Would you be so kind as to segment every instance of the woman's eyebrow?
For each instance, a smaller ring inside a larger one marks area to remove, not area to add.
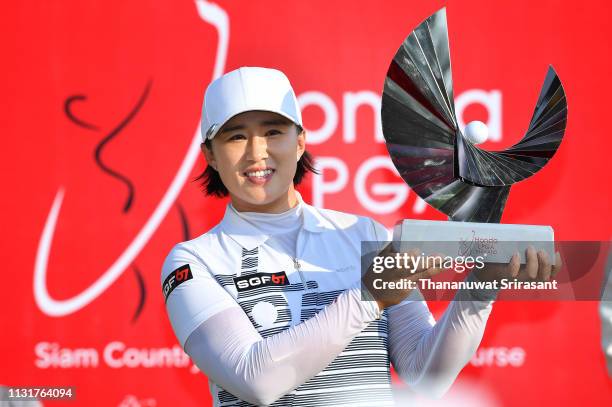
[[[271,119],[269,120],[264,120],[260,122],[260,125],[264,126],[285,125],[289,125],[290,121],[282,119]],[[246,126],[242,124],[238,124],[240,125],[230,126],[232,127],[223,128],[220,132],[220,134],[234,131],[238,130],[242,130],[246,129]]]
[[[243,130],[247,127],[243,125],[237,125],[235,126],[229,127],[222,129],[220,133],[224,133],[233,131],[238,130]]]
[[[264,120],[258,123],[261,126],[287,126],[290,124],[289,120],[277,119],[273,119],[269,120]],[[225,128],[220,130],[219,134],[228,133],[232,131],[243,130],[247,127],[243,124],[238,124],[235,126]]]
[[[273,125],[288,125],[290,122],[288,120],[280,119],[273,119],[269,120],[265,120],[260,122],[260,124],[265,126],[268,125],[268,126]]]

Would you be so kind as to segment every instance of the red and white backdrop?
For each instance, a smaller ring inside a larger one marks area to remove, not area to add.
[[[174,243],[202,234],[219,221],[228,201],[205,197],[193,180],[206,165],[198,150],[198,124],[204,88],[214,76],[243,65],[276,67],[287,73],[301,101],[310,150],[316,157],[322,177],[308,177],[300,189],[305,199],[320,206],[371,216],[389,226],[400,218],[443,219],[441,214],[423,204],[393,172],[380,132],[378,107],[386,69],[399,44],[419,22],[446,4],[458,114],[463,122],[479,119],[488,123],[492,133],[484,148],[497,149],[515,143],[526,129],[549,63],[556,68],[567,93],[569,116],[565,139],[553,160],[534,177],[512,188],[503,222],[553,225],[557,239],[594,240],[611,238],[609,108],[612,28],[608,20],[612,6],[606,1],[358,1],[197,1],[36,1],[7,3],[0,15],[2,38],[1,93],[3,97],[0,171],[4,193],[0,204],[3,275],[0,385],[76,385],[78,405],[209,405],[207,379],[180,350],[165,314],[159,279],[161,263]],[[600,321],[597,302],[496,303],[477,355],[466,367],[445,400],[480,405],[521,405],[534,402],[612,404],[612,380],[607,376],[600,337]],[[438,315],[446,304],[430,304]]]

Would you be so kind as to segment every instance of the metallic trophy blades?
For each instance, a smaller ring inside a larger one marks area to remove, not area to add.
[[[518,143],[503,151],[493,152],[482,150],[463,137],[458,137],[457,143],[459,147],[460,155],[462,150],[465,157],[459,159],[459,175],[466,180],[482,186],[509,186],[534,174],[544,166],[555,153],[562,140],[566,125],[567,115],[567,105],[564,91],[559,79],[552,67],[550,67],[545,80],[530,124],[527,133]],[[474,163],[471,167],[470,162]]]
[[[449,216],[450,220],[499,223],[511,185],[531,176],[544,166],[557,150],[565,131],[567,112],[565,94],[560,81],[553,68],[549,69],[527,132],[518,143],[503,151],[492,152],[480,149],[464,136],[457,123],[455,112],[446,13],[444,7],[419,25],[402,43],[390,64],[384,84],[381,113],[383,131],[388,151],[401,177],[427,203]]]

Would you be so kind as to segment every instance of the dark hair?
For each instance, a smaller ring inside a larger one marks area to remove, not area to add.
[[[229,192],[223,183],[218,172],[209,165],[207,165],[206,169],[193,181],[201,180],[201,185],[205,194],[208,195],[214,195],[221,198],[227,196]],[[296,172],[293,179],[294,185],[299,185],[308,171],[319,175],[319,173],[314,166],[313,157],[305,150],[297,163]],[[206,139],[205,144],[206,148],[211,149],[211,140]],[[304,131],[302,127],[298,125],[296,125],[299,135]]]

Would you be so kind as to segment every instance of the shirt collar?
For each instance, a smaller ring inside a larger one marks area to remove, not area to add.
[[[251,250],[263,244],[269,237],[269,235],[261,233],[258,229],[248,222],[243,219],[234,212],[228,202],[223,219],[220,223],[221,229],[246,250]],[[303,206],[303,228],[310,232],[319,233],[325,230],[333,229],[333,224],[323,216],[318,209],[304,202],[300,193],[295,191],[298,199]]]

